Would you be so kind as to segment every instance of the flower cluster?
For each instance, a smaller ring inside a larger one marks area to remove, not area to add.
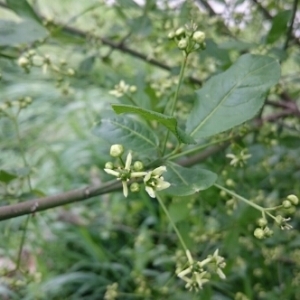
[[[189,250],[186,251],[186,255],[188,260],[188,267],[183,270],[178,272],[177,276],[186,282],[185,287],[190,290],[194,290],[198,291],[203,288],[203,285],[208,282],[209,282],[211,275],[216,274],[222,279],[225,279],[226,277],[222,270],[226,265],[225,261],[223,257],[219,256],[218,249],[212,255],[208,255],[207,258],[202,261],[194,261]]]
[[[161,166],[151,171],[147,172],[143,171],[143,166],[142,162],[138,161],[134,162],[132,167],[132,155],[130,151],[129,152],[124,163],[121,157],[124,152],[124,146],[117,144],[111,146],[110,153],[111,156],[119,159],[121,163],[121,166],[116,166],[111,162],[107,162],[105,165],[104,171],[109,174],[117,177],[117,179],[122,181],[123,189],[123,193],[126,198],[128,195],[128,181],[143,178],[143,180],[146,192],[148,193],[150,197],[155,198],[155,192],[160,191],[166,189],[170,186],[170,183],[165,181],[162,175],[166,170],[166,166]],[[131,192],[138,192],[140,188],[139,182],[133,182],[130,187]]]
[[[124,80],[122,80],[118,83],[120,84],[115,85],[113,90],[109,91],[109,95],[110,94],[118,98],[122,97],[125,94],[129,92],[132,93],[136,92],[137,89],[136,86],[133,85],[131,86],[127,84],[126,84]]]
[[[269,237],[273,235],[273,231],[267,226],[268,222],[266,215],[273,219],[275,224],[280,227],[281,230],[289,230],[293,228],[288,222],[292,219],[289,217],[286,218],[281,215],[277,215],[275,216],[273,215],[268,211],[273,210],[283,209],[287,210],[288,209],[293,210],[294,207],[299,204],[299,200],[297,196],[295,195],[290,195],[285,199],[283,200],[281,205],[273,208],[271,209],[264,210],[261,218],[257,220],[258,227],[254,230],[254,236],[259,239],[263,239]]]
[[[206,46],[205,41],[205,33],[201,31],[197,30],[197,25],[193,24],[189,25],[184,26],[186,27],[181,27],[176,30],[169,33],[168,36],[169,39],[175,40],[179,49],[184,51],[187,55],[188,54],[199,49],[204,50]]]
[[[104,299],[107,300],[113,300],[117,299],[118,295],[118,283],[114,283],[112,284],[107,286],[106,288],[107,288],[105,293],[104,295]]]

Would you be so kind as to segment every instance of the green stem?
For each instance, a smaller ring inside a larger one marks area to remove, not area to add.
[[[256,209],[262,212],[262,213],[265,212],[265,209],[262,207],[254,203],[243,197],[228,189],[219,185],[220,184],[214,184],[214,186],[221,190],[222,190],[234,197],[242,201],[250,206],[251,206]]]
[[[180,233],[168,211],[162,200],[160,196],[156,194],[156,197],[159,203],[169,220],[182,246],[185,251],[189,250],[188,249]]]
[[[185,68],[187,63],[188,55],[187,53],[184,53],[184,58],[182,62],[179,77],[179,82],[178,82],[174,96],[172,100],[170,112],[170,116],[173,116],[175,110],[179,92],[183,79]],[[162,153],[164,154],[166,149],[167,142],[169,137],[170,131],[168,131],[166,135],[165,139],[163,143],[163,149]]]
[[[25,242],[26,234],[28,226],[29,220],[31,215],[28,215],[26,218],[24,227],[22,235],[21,242],[19,247],[17,261],[16,266],[16,270],[18,270],[20,266],[22,253],[23,247]]]
[[[129,101],[135,106],[139,106],[135,101],[132,96],[127,93],[124,94]]]
[[[11,115],[10,114],[10,118],[14,125],[17,137],[18,144],[20,151],[21,157],[23,161],[25,167],[29,167],[29,165],[26,159],[24,150],[19,129],[19,125],[18,124],[17,119],[15,116]],[[28,175],[26,176],[29,189],[31,192],[32,188],[30,178],[30,176]],[[18,111],[17,116],[18,116],[20,111]]]
[[[179,91],[183,80],[184,73],[187,62],[188,56],[188,54],[184,53],[184,58],[182,62],[181,68],[179,76],[179,80],[174,96],[170,112],[170,115],[173,116],[178,98]]]
[[[21,109],[19,109],[16,115],[17,116],[11,115],[10,114],[10,118],[14,125],[16,131],[17,139],[22,159],[25,167],[29,167],[29,165],[26,159],[25,153],[21,139],[21,136],[17,119],[18,115],[19,116]],[[23,230],[23,232],[20,245],[19,247],[17,261],[16,266],[16,270],[18,270],[20,266],[23,247],[25,242],[26,234],[30,217],[32,215],[28,215],[26,218],[25,224]],[[32,187],[29,174],[26,177],[27,179],[29,190],[32,191]]]

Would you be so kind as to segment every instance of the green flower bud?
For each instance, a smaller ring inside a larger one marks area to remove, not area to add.
[[[291,207],[292,205],[291,201],[290,201],[286,199],[286,201],[285,199],[282,203],[283,208],[286,208],[287,209]]]
[[[131,93],[135,93],[137,91],[137,87],[133,85],[134,86],[130,86],[129,90]]]
[[[188,43],[187,39],[181,39],[178,43],[178,45],[177,45],[179,49],[184,50],[187,48],[188,44]]]
[[[265,233],[263,229],[259,228],[256,228],[254,232],[254,236],[259,239],[263,239],[265,237]]]
[[[27,107],[27,103],[24,101],[20,101],[19,106],[21,108],[26,108]]]
[[[234,187],[235,185],[234,181],[231,179],[227,179],[226,181],[226,185],[230,187]]]
[[[32,49],[28,51],[28,57],[33,57],[36,53],[36,51]]]
[[[178,37],[185,36],[185,29],[182,27],[180,27],[180,28],[176,30],[175,35]]]
[[[288,195],[287,198],[292,204],[297,205],[299,204],[299,199],[296,195],[290,194],[292,195]]]
[[[133,192],[138,192],[140,189],[140,185],[136,182],[135,182],[131,184],[130,187],[130,191]]]
[[[105,169],[110,169],[111,171],[114,167],[113,163],[111,162],[106,162],[105,167]]]
[[[31,104],[32,102],[32,98],[30,97],[26,97],[25,96],[24,101],[26,104]]]
[[[192,38],[196,43],[201,44],[205,41],[205,33],[201,31],[197,31],[193,34]]]
[[[136,161],[135,163],[134,161],[133,169],[136,171],[142,171],[144,167],[143,163],[140,161]]]
[[[74,69],[70,68],[67,70],[67,74],[70,76],[74,76],[75,74],[75,73]]]
[[[273,235],[273,231],[268,227],[265,227],[264,230],[265,237],[269,237]]]
[[[227,196],[227,195],[226,191],[221,190],[223,191],[220,192],[220,196],[223,198],[226,198]]]
[[[261,218],[257,220],[258,225],[261,227],[265,227],[267,224],[268,223],[266,219],[265,218]]]
[[[19,58],[18,61],[18,65],[23,68],[25,68],[29,66],[30,62],[26,57],[23,56]]]
[[[173,31],[169,33],[168,36],[169,39],[173,39],[175,36],[175,32]]]
[[[115,144],[111,146],[110,151],[110,155],[113,157],[118,157],[120,156],[124,153],[124,149],[123,145],[117,144]]]

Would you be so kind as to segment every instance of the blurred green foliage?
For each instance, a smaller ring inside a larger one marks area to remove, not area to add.
[[[15,123],[1,112],[0,123],[0,205],[6,205],[107,181],[111,179],[103,170],[105,163],[110,160],[109,153],[110,143],[92,134],[93,126],[101,120],[114,115],[110,103],[132,104],[128,97],[117,98],[108,93],[122,80],[138,88],[132,97],[145,109],[154,108],[161,111],[174,93],[182,55],[167,37],[170,31],[192,21],[207,35],[207,50],[191,54],[176,110],[181,119],[185,121],[194,101],[194,90],[209,78],[226,70],[244,53],[265,54],[281,61],[282,75],[279,85],[269,91],[268,100],[277,103],[287,94],[299,105],[300,79],[299,29],[292,33],[298,37],[298,45],[292,36],[285,49],[288,26],[293,9],[292,1],[261,1],[267,12],[271,12],[275,19],[268,19],[252,1],[215,1],[211,7],[220,10],[224,4],[224,14],[210,15],[200,1],[146,1],[145,6],[129,0],[109,4],[102,1],[67,1],[51,0],[28,1],[36,13],[23,1],[7,1],[8,7],[0,6],[0,106],[16,116]],[[265,240],[257,240],[253,235],[259,212],[212,187],[190,196],[167,198],[165,205],[194,256],[202,259],[218,248],[226,260],[226,281],[215,278],[198,293],[188,292],[175,273],[176,264],[185,258],[176,236],[158,203],[143,191],[125,199],[121,193],[113,193],[30,216],[26,233],[24,227],[27,217],[20,217],[0,223],[0,299],[52,300],[69,299],[165,299],[242,300],[251,299],[274,300],[300,299],[300,261],[299,210],[293,214],[292,223],[294,230],[284,231],[274,229],[274,236]],[[300,121],[292,115],[272,123],[267,122],[199,164],[202,168],[211,170],[218,174],[220,183],[262,206],[277,206],[289,193],[300,195]],[[252,156],[243,168],[232,167],[226,153],[237,153],[246,147]],[[35,67],[21,66],[19,58],[34,50]],[[209,143],[248,128],[247,124],[202,142]],[[276,106],[265,106],[261,113],[262,118],[276,113]],[[116,298],[108,298],[107,287],[118,283]],[[26,97],[30,97],[33,102],[20,109]],[[19,251],[24,231],[26,234],[20,256]],[[161,66],[150,63],[152,59],[162,62]],[[174,135],[172,142],[168,147],[173,148],[177,140]],[[296,17],[295,29],[300,24]],[[191,76],[199,82],[187,79]],[[116,46],[110,47],[108,41]]]

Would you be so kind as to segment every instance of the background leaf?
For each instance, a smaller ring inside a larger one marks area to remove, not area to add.
[[[279,12],[275,17],[274,17],[272,22],[272,26],[267,36],[267,40],[266,38],[267,43],[273,43],[278,40],[281,36],[285,34],[287,30],[289,20],[290,20],[292,13],[292,11],[290,10],[287,10]]]
[[[0,20],[0,46],[17,46],[21,44],[31,43],[38,40],[43,39],[48,35],[48,33],[45,28],[41,26],[37,23],[35,21],[27,20],[18,23],[13,21],[5,20]]]
[[[166,191],[167,194],[181,196],[191,195],[195,193],[208,188],[213,185],[217,178],[216,174],[210,171],[202,169],[198,166],[191,168],[185,168],[173,163],[167,163],[167,171],[164,176],[164,178],[166,181],[171,183],[171,185]]]
[[[206,137],[222,132],[240,124],[254,117],[264,103],[265,95],[272,86],[277,83],[280,77],[280,67],[278,62],[270,57],[247,54],[240,57],[232,67],[223,73],[213,77],[206,82],[202,89],[198,90],[193,110],[189,116],[187,122],[186,131],[192,135],[195,139]]]
[[[114,117],[116,118],[103,119],[97,124],[93,130],[94,134],[102,138],[112,144],[123,144],[124,147],[140,154],[146,153],[150,153],[157,154],[158,139],[154,132],[149,129],[146,125],[134,119],[127,117]]]
[[[5,170],[0,170],[0,181],[6,183],[8,183],[16,178],[18,177],[14,174],[12,174]]]
[[[127,105],[113,104],[112,107],[116,113],[120,114],[123,113],[132,113],[137,114],[141,116],[145,119],[151,121],[155,120],[156,121],[168,128],[177,138],[180,142],[188,144],[192,144],[196,142],[189,136],[182,131],[178,126],[177,121],[175,117],[167,116],[157,112],[148,110],[142,108],[129,105]]]
[[[7,6],[23,19],[27,19],[36,21],[41,24],[42,24],[39,17],[38,16],[26,0],[6,0],[6,2]]]

